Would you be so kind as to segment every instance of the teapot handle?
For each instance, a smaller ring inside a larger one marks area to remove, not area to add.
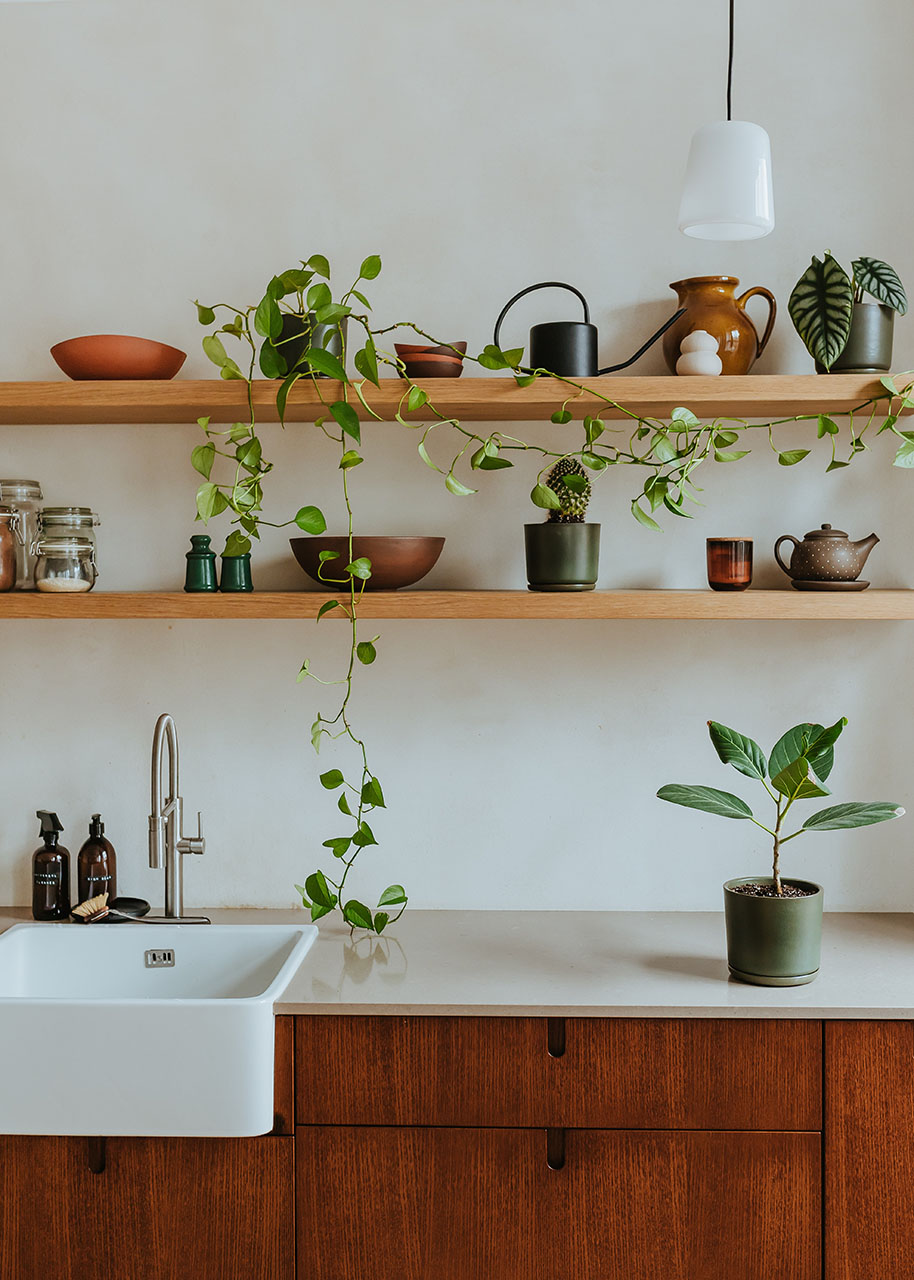
[[[792,542],[795,548],[801,545],[799,541],[792,535],[783,535],[777,539],[774,548],[774,556],[779,566],[789,578],[793,576],[789,568],[782,559],[780,553],[780,547],[783,542],[788,541]]]
[[[751,296],[758,295],[765,297],[769,306],[769,317],[763,335],[758,341],[756,359],[761,356],[771,335],[777,315],[777,307],[776,300],[772,292],[763,286],[756,286],[746,291],[736,299],[736,304],[741,310],[745,310],[745,304]]]
[[[494,345],[498,348],[500,330],[502,323],[510,308],[525,295],[537,290],[547,288],[560,288],[570,291],[578,297],[583,305],[584,317],[584,323],[590,323],[590,316],[588,304],[583,294],[576,288],[566,283],[553,281],[549,281],[532,285],[515,294],[504,306],[497,319],[495,326],[493,340]]]

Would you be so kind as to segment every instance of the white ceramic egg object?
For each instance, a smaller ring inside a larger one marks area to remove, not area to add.
[[[680,346],[680,355],[676,365],[676,374],[682,376],[719,376],[722,371],[722,362],[718,354],[718,340],[705,330],[695,330],[684,337]]]

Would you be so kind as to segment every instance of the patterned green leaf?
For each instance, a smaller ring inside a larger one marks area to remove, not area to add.
[[[908,302],[904,286],[894,269],[882,261],[868,257],[862,257],[853,261],[852,266],[856,285],[881,303],[890,307],[901,315],[907,314]]]
[[[844,270],[830,254],[826,253],[823,260],[813,257],[810,266],[797,283],[789,299],[788,310],[797,331],[813,358],[829,370],[844,349],[849,335],[853,308],[853,289],[850,280]]]

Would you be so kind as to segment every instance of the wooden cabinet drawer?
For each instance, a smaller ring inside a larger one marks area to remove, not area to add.
[[[560,1127],[818,1130],[821,1126],[821,1024],[814,1021],[669,1019],[565,1019],[563,1053],[550,1054],[549,1019],[448,1017],[350,1017],[321,1015],[296,1018],[296,1112],[298,1124],[454,1125]],[[559,1027],[553,1026],[552,1048],[558,1048]]]
[[[298,1274],[316,1280],[464,1280],[475,1277],[522,1280],[820,1280],[819,1135],[802,1133],[571,1131],[566,1134],[565,1163],[559,1170],[548,1167],[545,1132],[519,1129],[375,1128],[340,1127],[301,1127],[296,1134],[296,1210],[298,1225]]]

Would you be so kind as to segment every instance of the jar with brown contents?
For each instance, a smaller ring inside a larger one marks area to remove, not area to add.
[[[10,591],[15,587],[17,575],[17,558],[19,523],[18,513],[8,506],[0,506],[0,592]]]

